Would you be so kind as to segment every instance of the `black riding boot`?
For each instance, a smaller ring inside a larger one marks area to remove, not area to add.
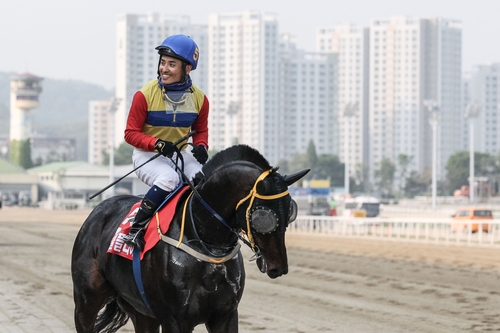
[[[145,233],[144,229],[155,212],[158,206],[150,200],[148,198],[144,198],[138,211],[128,235],[126,235],[123,239],[126,244],[137,249],[141,252],[143,251],[145,244],[144,237]]]

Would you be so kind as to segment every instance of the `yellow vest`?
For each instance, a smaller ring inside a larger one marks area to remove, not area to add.
[[[170,92],[166,94],[159,88],[157,80],[151,80],[140,90],[145,97],[148,107],[148,115],[142,131],[145,134],[162,139],[162,140],[174,142],[186,135],[190,131],[191,126],[198,116],[204,102],[204,93],[193,85],[185,91],[177,92]]]

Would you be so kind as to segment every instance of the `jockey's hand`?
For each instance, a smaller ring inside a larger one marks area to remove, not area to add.
[[[159,139],[158,138],[155,144],[155,149],[164,156],[167,157],[172,157],[176,149],[175,145],[172,142]]]
[[[195,146],[192,150],[193,155],[200,164],[205,164],[208,158],[208,154],[206,149],[204,145],[197,145],[199,146]]]

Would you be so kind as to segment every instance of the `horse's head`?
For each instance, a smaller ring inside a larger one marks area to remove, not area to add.
[[[205,180],[200,190],[221,217],[228,220],[232,231],[240,229],[246,233],[250,245],[258,257],[257,264],[260,270],[271,278],[275,278],[287,273],[288,269],[287,257],[284,236],[288,224],[294,220],[297,214],[297,205],[292,199],[288,192],[288,187],[300,179],[308,173],[309,169],[303,170],[291,175],[281,176],[257,150],[246,145],[235,145],[216,154],[203,168]],[[220,196],[222,189],[224,197]]]
[[[276,172],[277,169],[271,169],[264,172],[258,177],[252,190],[249,194],[238,203],[237,208],[237,214],[239,226],[245,231],[254,250],[258,256],[257,260],[257,264],[262,273],[267,273],[270,278],[276,278],[288,272],[288,267],[286,250],[284,236],[287,226],[294,221],[297,215],[297,205],[288,192],[288,187],[309,172],[309,169],[303,170],[294,174],[283,176]]]

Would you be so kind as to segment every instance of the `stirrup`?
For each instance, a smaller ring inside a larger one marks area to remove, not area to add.
[[[124,242],[131,247],[135,248],[141,252],[143,251],[145,244],[144,235],[145,233],[143,229],[140,230],[134,234],[129,234],[123,237]]]

